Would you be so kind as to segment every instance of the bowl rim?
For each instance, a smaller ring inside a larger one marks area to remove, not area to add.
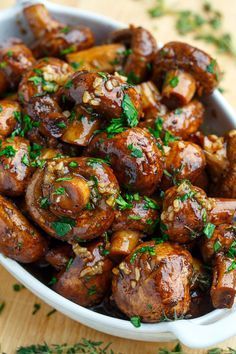
[[[162,333],[169,333],[168,340],[174,340],[176,337],[186,345],[193,348],[203,348],[217,343],[236,334],[236,326],[233,325],[236,319],[236,308],[218,310],[214,310],[207,314],[198,318],[150,324],[144,323],[139,328],[135,328],[130,321],[116,318],[106,315],[98,313],[74,303],[60,295],[41,282],[15,261],[0,254],[0,264],[30,290],[44,301],[69,317],[99,331],[114,335],[115,331],[121,331],[115,335],[129,339],[155,341],[155,335]],[[107,25],[115,29],[119,29],[128,26],[103,15],[98,14],[94,12],[48,2],[47,0],[36,1],[18,0],[16,5],[11,8],[4,10],[0,13],[0,20],[12,19],[22,10],[22,4],[29,3],[44,3],[51,12],[56,15],[67,15],[95,21],[99,25]],[[236,116],[234,110],[217,89],[212,96],[214,103],[222,108],[232,124],[236,126]],[[227,334],[222,328],[225,322],[231,328],[227,328]],[[158,337],[156,340],[161,341]]]

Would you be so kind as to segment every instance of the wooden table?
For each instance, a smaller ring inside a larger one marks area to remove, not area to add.
[[[6,306],[0,317],[0,352],[4,352],[8,354],[13,354],[18,346],[27,345],[46,342],[50,344],[67,342],[72,344],[78,341],[83,337],[94,340],[99,340],[113,343],[112,347],[115,352],[119,352],[132,354],[157,353],[158,348],[165,346],[168,348],[173,348],[173,343],[164,344],[162,343],[147,343],[135,341],[125,340],[100,333],[77,323],[71,320],[60,313],[56,313],[49,317],[45,316],[51,309],[39,299],[34,296],[26,288],[18,292],[13,291],[12,285],[17,282],[4,269],[0,268],[0,302],[6,300]],[[167,17],[160,19],[150,19],[146,10],[155,3],[155,0],[57,0],[58,3],[70,5],[85,9],[91,10],[111,17],[122,22],[138,24],[150,29],[156,36],[159,41],[164,42],[175,39],[184,40],[175,33],[173,19]],[[236,71],[235,60],[225,55],[217,55],[221,67],[225,72],[225,76],[221,86],[225,89],[225,97],[236,109],[236,94],[234,86],[236,79]],[[214,0],[214,6],[222,11],[227,19],[225,22],[225,30],[235,33],[236,4],[235,0]],[[200,5],[201,1],[191,0],[172,1],[168,0],[175,7],[177,3],[181,3],[181,8],[195,9]],[[195,44],[208,51],[215,57],[216,53],[214,48],[201,42],[192,40],[190,35],[185,40]],[[220,345],[223,347],[231,346],[236,348],[236,337]],[[5,8],[13,4],[14,0],[5,0],[0,2],[0,8]],[[35,303],[41,303],[41,309],[34,315],[32,315],[33,307]],[[205,350],[194,350],[186,349],[186,353],[193,354],[205,353]]]

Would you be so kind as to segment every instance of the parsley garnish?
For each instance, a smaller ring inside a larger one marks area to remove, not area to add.
[[[27,154],[24,154],[21,160],[21,161],[24,165],[28,167],[29,165],[30,167],[30,163],[29,158]]]
[[[144,209],[152,209],[156,210],[160,208],[159,207],[157,203],[153,200],[149,198],[146,196],[144,196],[145,204]]]
[[[88,295],[91,296],[96,294],[97,290],[96,289],[96,285],[92,285],[88,290]]]
[[[72,219],[64,217],[63,217],[57,221],[51,223],[51,226],[55,232],[56,232],[57,236],[63,237],[70,232],[75,225],[76,225],[76,221]]]
[[[28,81],[33,82],[34,85],[37,86],[43,83],[43,78],[39,76],[33,76],[29,78]]]
[[[6,156],[7,158],[14,157],[17,151],[18,150],[15,150],[13,146],[9,145],[7,146],[3,149],[0,152],[0,156]]]
[[[155,253],[155,249],[154,246],[144,246],[140,248],[135,251],[134,252],[131,257],[130,260],[131,265],[133,263],[134,263],[136,258],[139,253],[144,253],[148,252],[151,256],[153,256],[157,253]]]
[[[106,159],[94,158],[89,158],[87,162],[87,165],[90,166],[96,166],[98,164],[102,164],[104,163],[109,164],[109,160],[108,159],[104,160]]]
[[[128,209],[132,208],[132,204],[127,202],[120,194],[116,200],[116,204],[117,203],[119,209],[122,210]]]
[[[78,167],[78,163],[76,161],[72,161],[69,163],[69,167],[75,168]]]
[[[216,240],[213,246],[214,250],[216,253],[221,249],[222,245],[219,240]]]
[[[79,69],[82,64],[83,66],[83,61],[79,61],[81,62],[72,62],[70,63],[71,67],[75,70]]]
[[[73,81],[71,80],[70,80],[63,86],[67,89],[70,89],[73,85]]]
[[[139,328],[141,325],[141,320],[139,316],[132,316],[130,319],[130,321],[133,325],[134,327]]]
[[[56,123],[57,126],[62,129],[66,128],[66,126],[65,122],[61,121],[61,122]]]
[[[122,106],[124,117],[126,118],[127,122],[130,127],[134,127],[137,126],[138,122],[138,113],[130,98],[131,97],[127,94],[125,94],[122,102]]]
[[[25,288],[25,286],[21,284],[14,284],[13,286],[13,290],[16,292],[18,292]]]
[[[203,232],[208,239],[210,239],[211,238],[213,234],[215,229],[215,225],[211,223],[207,223],[204,228],[203,231]]]
[[[236,260],[234,260],[229,267],[228,266],[227,272],[229,272],[236,269]]]
[[[6,305],[4,301],[0,303],[0,315],[2,313],[5,307],[5,305]]]
[[[47,209],[50,205],[50,203],[47,197],[45,197],[41,199],[40,202],[40,207],[43,209]]]
[[[97,72],[97,74],[103,78],[105,80],[107,80],[107,74],[103,72]]]
[[[35,303],[33,307],[33,310],[32,315],[35,315],[40,309],[41,308],[41,304],[37,303]]]
[[[56,189],[55,190],[53,194],[60,195],[66,194],[65,193],[65,188],[61,187],[60,187]]]
[[[134,145],[133,144],[129,144],[128,147],[129,150],[131,150],[131,156],[138,158],[139,158],[143,157],[143,153],[141,149],[134,147]]]
[[[76,47],[75,46],[71,46],[69,47],[64,49],[60,51],[60,55],[63,55],[61,56],[66,55],[72,53],[76,51]]]
[[[67,181],[74,179],[71,177],[60,177],[62,178],[58,178],[57,177],[56,182]]]
[[[179,83],[179,79],[176,75],[175,77],[171,78],[168,82],[169,85],[173,88],[175,88]]]

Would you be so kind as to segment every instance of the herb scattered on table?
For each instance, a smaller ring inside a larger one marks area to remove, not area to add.
[[[149,17],[155,18],[159,18],[165,16],[172,16],[175,20],[175,27],[177,31],[180,35],[192,34],[194,39],[203,41],[212,44],[220,53],[224,53],[236,58],[236,49],[234,46],[232,35],[230,33],[224,32],[223,27],[223,14],[212,6],[210,2],[206,1],[204,2],[200,11],[199,12],[195,12],[189,9],[179,10],[174,10],[168,6],[165,0],[155,0],[155,6],[148,10]]]
[[[37,303],[36,302],[33,306],[32,316],[33,315],[34,315],[40,310],[41,306],[41,304]]]

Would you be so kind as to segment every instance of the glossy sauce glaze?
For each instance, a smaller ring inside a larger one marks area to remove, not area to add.
[[[202,98],[211,94],[218,84],[221,73],[216,61],[206,53],[185,43],[172,42],[159,49],[153,36],[145,28],[133,26],[111,33],[103,44],[94,46],[94,35],[90,29],[79,24],[73,26],[55,21],[41,3],[24,8],[24,14],[35,37],[35,44],[30,49],[18,39],[9,39],[0,46],[1,65],[0,70],[0,252],[20,262],[45,284],[63,296],[80,305],[113,317],[129,319],[137,328],[142,321],[152,323],[200,316],[216,308],[233,307],[236,290],[236,256],[235,129],[222,136],[207,135],[201,130],[205,109]]]

